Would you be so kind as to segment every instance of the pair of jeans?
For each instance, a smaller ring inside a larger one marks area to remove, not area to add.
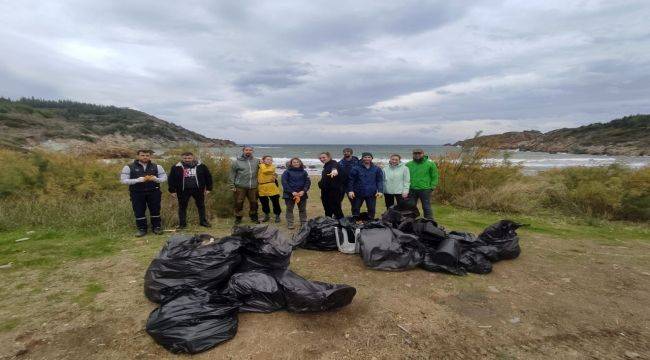
[[[244,203],[247,198],[249,205],[249,214],[252,219],[256,219],[258,211],[258,200],[257,202],[258,191],[256,187],[251,189],[240,187],[235,187],[235,205],[234,210],[235,216],[240,218],[243,217],[243,213]]]
[[[326,217],[333,217],[337,219],[340,219],[344,217],[341,206],[341,194],[340,190],[336,189],[321,189],[321,199],[325,214]]]
[[[356,217],[360,215],[360,208],[365,201],[369,219],[374,219],[376,210],[376,198],[373,194],[372,196],[364,196],[366,197],[356,196],[353,200],[352,215]]]
[[[260,196],[259,199],[262,206],[262,212],[267,215],[270,214],[271,209],[270,208],[269,199],[272,204],[274,214],[277,215],[281,214],[281,209],[279,200],[280,196],[278,195],[274,195],[270,196]]]
[[[292,227],[294,222],[294,217],[293,210],[295,206],[295,201],[291,198],[285,199],[286,211],[286,219],[288,227]],[[302,226],[307,220],[307,215],[306,208],[307,198],[303,197],[297,206],[299,213],[299,218]]]
[[[177,194],[179,209],[178,208],[179,225],[183,226],[187,225],[186,217],[187,209],[189,202],[190,198],[193,198],[197,207],[200,222],[204,222],[207,221],[206,215],[205,202],[205,193],[203,189],[194,188],[196,189],[187,189],[183,191],[178,192]]]
[[[153,230],[154,229],[162,227],[160,214],[161,206],[161,194],[160,190],[155,190],[153,191],[130,191],[130,197],[135,217],[136,226],[140,230],[146,231],[148,227],[147,224],[146,210],[149,209],[149,213]]]
[[[409,189],[409,199],[415,207],[419,199],[422,205],[423,213],[423,217],[427,219],[433,219],[433,214],[431,205],[431,201],[432,189],[425,189],[421,190],[413,189]]]
[[[402,196],[402,194],[384,194],[385,201],[386,207],[387,209],[396,204],[398,205],[402,204],[405,200]]]

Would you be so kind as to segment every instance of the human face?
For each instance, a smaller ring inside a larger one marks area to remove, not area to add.
[[[299,160],[295,159],[294,158],[291,162],[291,166],[294,168],[300,168],[300,164],[301,165]]]
[[[251,157],[253,155],[254,151],[254,149],[250,147],[247,147],[243,149],[243,155],[246,157]]]
[[[396,156],[391,156],[389,162],[389,164],[393,166],[397,166],[400,162],[400,158]]]
[[[425,153],[421,152],[417,151],[419,152],[413,152],[413,159],[415,160],[419,160],[423,158],[424,154]]]
[[[363,155],[362,160],[365,165],[368,165],[372,163],[373,158],[370,156],[364,156]]]
[[[182,161],[186,163],[192,163],[194,160],[194,156],[192,155],[186,155],[182,156]]]
[[[139,153],[138,154],[138,160],[142,163],[146,163],[150,162],[151,158],[151,153],[141,152]]]
[[[325,154],[321,154],[319,155],[319,159],[322,163],[326,163],[330,158]]]
[[[343,153],[344,158],[350,158],[352,155],[353,154],[352,151],[348,150],[344,150]]]
[[[271,165],[273,162],[273,158],[271,157],[265,157],[263,161],[263,163],[267,165]]]

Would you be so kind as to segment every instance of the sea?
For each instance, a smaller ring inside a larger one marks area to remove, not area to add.
[[[261,157],[267,155],[273,157],[274,163],[280,171],[285,168],[286,163],[293,157],[299,157],[311,173],[319,173],[322,168],[318,155],[322,152],[329,152],[335,160],[341,159],[343,147],[351,147],[354,151],[354,155],[360,158],[363,152],[370,152],[373,156],[376,163],[387,164],[391,154],[399,154],[404,162],[411,160],[413,148],[422,148],[431,158],[451,152],[458,152],[459,148],[452,146],[429,145],[304,145],[253,144],[255,157]],[[650,165],[650,156],[618,156],[554,153],[515,151],[499,151],[487,162],[498,163],[503,162],[506,157],[512,163],[521,164],[525,173],[531,174],[553,168],[580,166],[592,167],[597,166],[606,166],[612,164],[620,164],[634,168],[639,168]],[[241,147],[213,148],[214,153],[226,155],[232,158],[241,155]]]

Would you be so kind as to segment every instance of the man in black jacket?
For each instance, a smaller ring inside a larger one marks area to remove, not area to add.
[[[321,178],[318,184],[321,189],[321,198],[324,209],[325,216],[340,219],[344,217],[341,207],[341,203],[342,199],[341,192],[343,188],[339,174],[339,164],[334,160],[332,160],[329,152],[324,152],[319,155],[320,160],[323,164],[323,169]]]
[[[206,218],[205,201],[205,197],[212,189],[212,177],[208,167],[204,164],[195,160],[193,153],[186,152],[181,155],[182,161],[171,167],[169,178],[169,192],[178,199],[178,204],[179,228],[182,229],[187,226],[186,217],[186,213],[190,198],[194,198],[198,210],[200,225],[206,227],[212,227]]]
[[[161,197],[160,184],[168,179],[163,167],[150,161],[153,151],[149,150],[138,150],[137,155],[137,159],[132,163],[124,166],[120,175],[120,182],[129,186],[130,197],[135,217],[136,225],[138,229],[136,236],[140,237],[147,234],[147,219],[146,214],[147,208],[149,209],[152,231],[156,234],[162,234],[162,223],[160,215],[161,205]]]

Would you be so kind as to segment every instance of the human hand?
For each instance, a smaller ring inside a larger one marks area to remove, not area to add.
[[[404,192],[403,191],[402,196],[404,199],[408,198],[409,192],[407,191],[408,192]]]
[[[333,178],[334,177],[338,175],[338,171],[335,169],[333,169],[331,173],[327,175]]]
[[[375,196],[377,198],[379,198],[383,196],[383,194],[381,192],[377,192]]]
[[[304,196],[305,192],[303,191],[301,191],[296,194],[301,197]]]
[[[206,195],[210,193],[210,190],[205,190],[204,193]]]
[[[295,196],[293,197],[298,196],[298,192],[292,192],[292,195]]]
[[[355,198],[355,194],[352,190],[351,192],[348,192],[348,196],[350,199],[354,199]]]
[[[172,193],[170,194],[173,198],[177,198],[177,194],[176,193]]]
[[[143,182],[147,181],[146,178],[147,177],[140,177],[136,179],[138,182]]]

